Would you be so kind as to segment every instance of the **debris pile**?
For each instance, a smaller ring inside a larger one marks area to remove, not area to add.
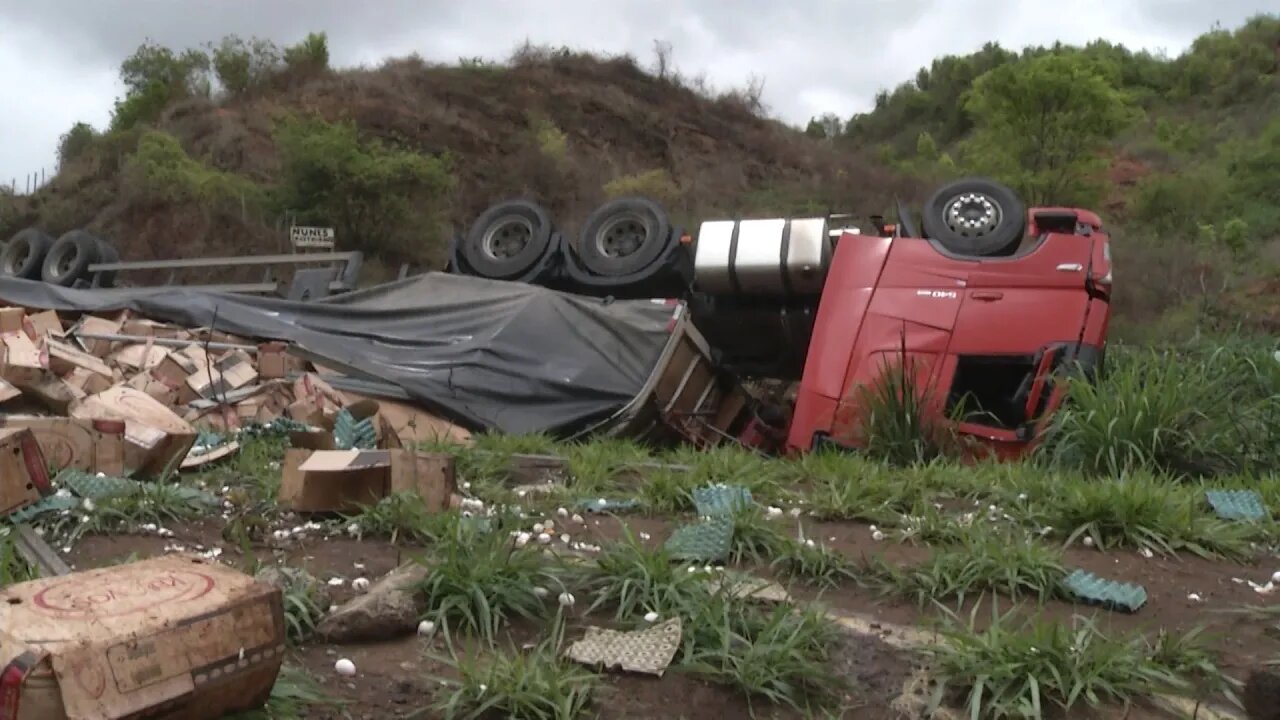
[[[404,476],[404,463],[388,452],[437,440],[468,442],[467,430],[404,402],[336,389],[343,376],[291,354],[288,343],[258,342],[203,328],[186,329],[136,316],[131,311],[68,318],[53,311],[31,312],[17,306],[0,308],[0,427],[32,431],[49,465],[117,476],[162,477],[224,458],[235,452],[235,435],[247,428],[286,421],[295,432],[294,475],[303,477],[355,467],[388,467],[388,476]],[[364,451],[383,451],[372,457]]]

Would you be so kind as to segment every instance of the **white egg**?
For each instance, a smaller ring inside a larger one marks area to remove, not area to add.
[[[417,633],[420,635],[428,635],[434,632],[435,628],[435,623],[428,620],[423,620],[418,624]]]
[[[370,581],[366,578],[362,577],[358,577],[352,581],[352,588],[358,592],[363,592],[367,591],[370,585]]]
[[[551,543],[551,536],[545,532],[541,532],[537,537],[539,544],[545,545]]]
[[[571,593],[565,592],[560,594],[558,598],[559,604],[563,607],[573,607],[576,601],[574,597]]]
[[[872,539],[877,542],[885,539],[884,533],[878,530],[872,533]]]
[[[659,617],[658,613],[651,611],[644,616],[644,620],[649,623],[653,623],[657,621]]]
[[[353,662],[346,658],[341,658],[335,662],[335,671],[340,675],[348,677],[356,675],[356,668]]]

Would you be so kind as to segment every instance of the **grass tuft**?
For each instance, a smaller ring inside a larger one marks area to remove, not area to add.
[[[585,714],[599,685],[599,676],[562,657],[564,630],[561,616],[557,615],[557,621],[550,635],[528,652],[513,647],[501,652],[467,654],[460,658],[450,645],[450,656],[433,658],[455,672],[456,678],[435,678],[443,687],[430,707],[409,717],[424,717],[429,710],[448,720],[456,718],[500,717],[522,720],[572,720]]]
[[[1004,533],[988,533],[983,535],[972,535],[961,545],[937,550],[926,563],[911,567],[897,567],[878,558],[872,560],[871,573],[883,591],[907,597],[923,607],[931,602],[954,599],[959,603],[974,595],[994,591],[1016,599],[1032,596],[1042,603],[1061,593],[1061,582],[1066,574],[1059,551],[1036,542],[1024,539],[1016,539]]]
[[[629,528],[623,525],[623,538],[603,547],[593,562],[574,569],[572,585],[592,598],[588,613],[604,608],[612,608],[618,620],[652,612],[665,616],[706,599],[710,595],[704,574],[688,572],[688,566],[675,563],[668,552],[660,547],[649,549],[637,540]]]
[[[1204,654],[1190,652],[1193,643],[1180,647],[1152,646],[1143,635],[1118,640],[1104,634],[1092,619],[1076,616],[1070,624],[1043,618],[1026,619],[1020,627],[1013,627],[1012,612],[1002,616],[993,608],[993,620],[986,630],[977,632],[972,615],[966,627],[955,622],[951,614],[942,631],[944,642],[924,649],[945,695],[961,703],[971,718],[1044,718],[1054,709],[1067,713],[1087,706],[1095,709],[1110,703],[1124,703],[1155,692],[1185,692],[1193,687],[1186,673],[1206,671]]]
[[[427,604],[426,615],[439,622],[447,636],[453,628],[475,633],[489,644],[493,643],[499,630],[513,617],[535,620],[545,617],[546,605],[536,589],[541,588],[553,599],[564,588],[559,574],[533,545],[516,548],[508,536],[497,530],[485,531],[460,523],[421,560],[429,570],[419,588]]]
[[[771,565],[782,578],[795,579],[816,587],[827,589],[835,588],[843,582],[858,579],[853,563],[839,551],[828,547],[820,542],[802,536],[788,542],[775,552],[775,557]]]

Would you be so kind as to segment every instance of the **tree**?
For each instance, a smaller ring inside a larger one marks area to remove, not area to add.
[[[844,122],[836,114],[828,112],[817,118],[811,118],[805,132],[808,136],[819,139],[832,139],[842,136]]]
[[[206,54],[197,50],[188,50],[178,54],[172,50],[147,40],[121,66],[121,78],[126,88],[125,98],[116,101],[112,116],[111,130],[124,130],[145,122],[154,122],[166,106],[174,100],[191,95],[208,93],[208,72],[211,62]]]
[[[969,163],[1017,187],[1032,204],[1095,201],[1103,183],[1093,180],[1104,162],[1101,156],[1107,142],[1135,119],[1130,98],[1115,86],[1115,66],[1078,53],[1043,55],[1016,63],[1003,64],[977,78],[963,102],[966,111],[974,118],[976,132],[968,148]]]

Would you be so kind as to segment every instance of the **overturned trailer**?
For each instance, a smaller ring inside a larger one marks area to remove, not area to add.
[[[568,439],[596,433],[655,441],[684,440],[705,448],[741,437],[752,418],[749,399],[734,377],[715,367],[706,342],[690,322],[686,304],[672,300],[606,300],[579,296],[535,286],[438,273],[428,274],[310,302],[186,287],[79,289],[14,278],[0,278],[0,302],[32,310],[52,310],[73,317],[127,313],[188,328],[206,328],[259,341],[284,341],[292,353],[323,369],[335,387],[346,383],[366,394],[406,400],[469,430],[520,434],[541,432]],[[75,324],[66,336],[87,343],[99,338]],[[131,338],[115,335],[112,341],[126,344]]]

